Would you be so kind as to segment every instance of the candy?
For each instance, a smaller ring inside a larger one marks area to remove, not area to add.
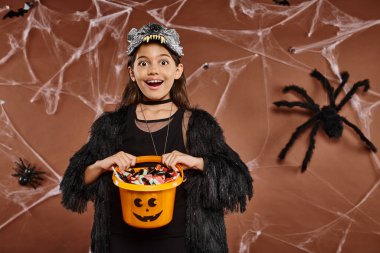
[[[124,182],[139,185],[157,185],[167,183],[175,180],[179,176],[178,171],[161,165],[162,164],[158,164],[153,167],[147,167],[139,168],[139,170],[133,169],[135,168],[130,168],[126,170],[121,170],[117,167],[117,172],[119,176]]]

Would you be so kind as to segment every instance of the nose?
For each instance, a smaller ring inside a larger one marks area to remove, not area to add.
[[[150,65],[148,70],[148,74],[151,75],[157,75],[158,73],[158,68],[157,64],[153,64],[155,63],[151,64]]]

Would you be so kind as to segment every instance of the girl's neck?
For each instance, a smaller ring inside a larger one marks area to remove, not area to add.
[[[145,98],[139,103],[138,107],[143,108],[143,110],[150,111],[154,113],[155,112],[169,111],[174,108],[176,108],[175,104],[173,103],[171,97],[159,100],[149,100]]]
[[[167,118],[174,114],[177,110],[178,108],[171,100],[166,102],[160,103],[149,104],[143,102],[138,104],[136,108],[136,112],[138,120],[139,119],[143,119],[142,110],[144,111],[145,116],[147,120],[153,120],[158,119]],[[163,101],[165,100],[161,100],[159,101]]]
[[[160,100],[143,100],[141,103],[141,104],[146,105],[158,105],[172,102],[172,99],[170,98],[166,99]]]

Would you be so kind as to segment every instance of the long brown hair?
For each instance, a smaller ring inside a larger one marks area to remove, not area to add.
[[[184,108],[188,109],[190,108],[190,104],[187,93],[186,86],[186,80],[184,72],[183,72],[180,78],[175,80],[173,85],[170,91],[170,97],[175,105],[180,108]],[[139,88],[138,89],[137,83],[132,80],[130,76],[129,77],[128,83],[123,93],[121,102],[119,103],[119,107],[131,105],[140,103],[143,99],[143,95]],[[136,55],[138,50],[137,48],[128,58],[128,67],[133,68],[134,63],[136,59]],[[160,45],[165,47],[168,50],[177,67],[181,62],[181,58],[174,53],[168,48],[164,45]]]

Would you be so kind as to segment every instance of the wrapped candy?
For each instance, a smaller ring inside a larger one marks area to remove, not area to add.
[[[118,166],[116,172],[118,175],[124,182],[139,185],[157,185],[167,183],[175,180],[179,175],[178,171],[164,166],[160,164],[155,165],[157,166],[148,167],[144,167],[136,169],[137,168],[130,168],[126,170],[121,170]]]

